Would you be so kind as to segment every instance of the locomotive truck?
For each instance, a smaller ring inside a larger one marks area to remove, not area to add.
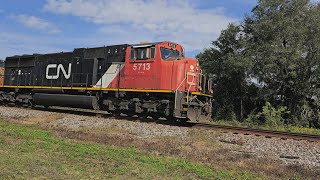
[[[149,116],[156,118],[163,117],[180,121],[206,121],[211,118],[212,104],[212,81],[202,73],[198,60],[191,58],[185,58],[184,49],[179,43],[165,42],[114,45],[92,48],[78,48],[70,52],[63,52],[48,54],[37,54],[6,57],[4,69],[0,84],[0,103],[29,106],[35,106],[40,105],[46,107],[55,106],[81,108],[85,108],[97,110],[103,110],[113,113],[123,113],[128,115]]]

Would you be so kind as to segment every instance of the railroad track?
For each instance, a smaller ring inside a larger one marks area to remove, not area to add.
[[[217,125],[204,123],[184,122],[185,123],[176,122],[160,119],[141,118],[137,117],[129,117],[125,115],[113,115],[104,111],[98,111],[82,109],[72,108],[57,107],[49,108],[36,107],[32,109],[61,113],[65,113],[81,115],[88,116],[110,117],[121,120],[122,119],[133,121],[137,121],[145,123],[155,123],[174,126],[180,126],[194,128],[216,129],[225,132],[230,132],[236,134],[252,135],[265,137],[266,138],[279,138],[284,140],[288,139],[301,140],[306,140],[312,142],[320,142],[320,135],[310,134],[296,133],[280,131],[276,131],[259,129],[240,127],[231,126]],[[19,108],[18,106],[14,108]]]
[[[194,125],[193,127],[203,128],[214,129],[218,129],[225,132],[231,132],[235,134],[253,135],[258,136],[263,136],[267,138],[279,138],[284,140],[288,139],[301,140],[306,140],[312,142],[320,142],[320,135],[311,134],[295,133],[291,132],[279,131],[267,130],[250,128],[240,127],[229,126],[217,125],[209,124],[197,123],[193,123]]]

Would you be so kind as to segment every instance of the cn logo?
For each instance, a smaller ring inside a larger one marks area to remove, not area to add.
[[[65,78],[65,79],[69,79],[71,75],[71,68],[72,64],[70,62],[68,68],[68,73],[67,73],[62,64],[56,65],[58,64],[49,64],[46,69],[46,79],[58,79],[60,74],[60,70],[62,72]],[[56,69],[56,73],[53,75],[49,75],[49,70],[51,69]]]

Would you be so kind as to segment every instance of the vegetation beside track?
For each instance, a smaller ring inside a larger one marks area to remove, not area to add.
[[[256,125],[250,123],[244,122],[235,121],[217,120],[218,121],[214,121],[210,122],[210,124],[219,125],[230,126],[241,127],[258,129],[269,130],[280,131],[298,133],[307,134],[311,134],[320,135],[320,129],[311,128],[301,127],[291,125],[287,126],[275,127]]]
[[[145,153],[134,148],[120,148],[112,146],[103,145],[91,142],[86,142],[59,138],[55,137],[53,131],[40,130],[37,126],[13,124],[0,119],[0,179],[13,178],[31,179],[35,178],[54,179],[80,179],[125,178],[136,178],[143,179],[166,178],[164,179],[180,178],[223,179],[257,179],[256,175],[245,171],[229,170],[224,170],[220,168],[170,157],[162,157]]]
[[[213,115],[214,119],[237,120],[244,121],[249,118],[254,124],[259,123],[274,126],[281,122],[286,125],[295,125],[301,127],[305,127],[320,128],[320,96],[319,92],[320,66],[320,30],[320,3],[308,0],[259,0],[250,13],[244,16],[243,20],[236,24],[231,24],[224,30],[223,30],[218,38],[212,42],[212,46],[197,55],[204,73],[211,75],[212,79],[215,84],[213,96],[214,100],[213,105]],[[261,116],[266,107],[273,113],[269,114],[275,117],[274,121],[268,121],[266,116]]]

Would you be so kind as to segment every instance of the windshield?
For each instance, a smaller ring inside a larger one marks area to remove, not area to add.
[[[166,49],[168,48],[161,47],[160,50],[161,48],[161,53],[162,59],[166,60],[169,59],[176,59],[180,57],[180,55],[179,51],[171,49]]]

